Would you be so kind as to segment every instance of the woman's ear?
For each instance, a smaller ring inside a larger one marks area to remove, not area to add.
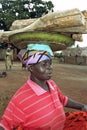
[[[28,71],[32,72],[32,68],[34,68],[32,66],[28,66]]]

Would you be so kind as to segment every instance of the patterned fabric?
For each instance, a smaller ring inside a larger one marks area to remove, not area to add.
[[[23,57],[24,57],[26,53],[27,53],[29,52],[25,49],[24,49],[20,50],[20,51],[17,56],[18,56],[18,57],[21,61],[22,63],[23,61]]]
[[[66,119],[65,126],[64,130],[87,130],[87,112],[79,111],[75,111],[77,112],[70,112],[66,113]]]
[[[19,60],[20,59],[24,65],[25,63],[26,65],[26,66],[38,63],[45,60],[50,60],[51,59],[51,55],[46,51],[36,51],[38,50],[34,51],[29,51],[24,49],[22,50],[18,53]]]

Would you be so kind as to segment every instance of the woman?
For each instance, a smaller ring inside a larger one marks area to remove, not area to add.
[[[13,63],[13,50],[11,48],[7,48],[6,52],[5,61],[6,70],[11,70]]]
[[[18,90],[9,103],[7,107],[0,123],[0,130],[11,130],[15,129],[34,130],[63,130],[66,118],[65,113],[63,108],[64,106],[73,108],[81,110],[87,111],[87,106],[83,104],[76,102],[72,100],[66,96],[62,94],[62,93],[56,84],[52,79],[51,81],[52,71],[52,59],[50,54],[46,51],[30,51],[32,52],[26,51],[22,58],[21,59],[26,65],[27,66],[29,71],[30,71],[30,77],[26,83]]]

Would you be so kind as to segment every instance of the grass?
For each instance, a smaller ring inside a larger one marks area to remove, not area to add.
[[[20,33],[13,35],[9,38],[10,41],[14,43],[17,42],[21,43],[19,42],[22,41],[28,41],[26,40],[33,41],[44,41],[53,43],[57,43],[60,44],[58,43],[65,44],[66,44],[70,46],[71,45],[75,42],[74,41],[73,39],[69,37],[64,35],[51,33],[39,32],[25,32],[27,33],[23,32],[25,33]]]

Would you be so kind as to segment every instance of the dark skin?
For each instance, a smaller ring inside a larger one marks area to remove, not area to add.
[[[0,130],[5,130],[5,129],[0,126]]]
[[[52,61],[50,60],[48,61],[44,61],[37,64],[33,65],[29,68],[30,73],[31,71],[31,77],[30,75],[31,80],[38,84],[40,86],[44,89],[48,91],[49,91],[49,87],[46,81],[47,80],[49,80],[51,78],[52,74]]]
[[[50,60],[46,61],[43,61],[37,64],[35,64],[29,67],[28,70],[29,70],[31,74],[30,79],[36,83],[44,89],[49,92],[50,92],[49,86],[48,85],[46,81],[50,79],[52,75],[52,61]],[[69,98],[68,97],[68,102],[66,106],[67,107],[76,109],[80,110],[87,111],[87,105],[82,104],[73,100]],[[0,127],[0,130],[4,130],[4,128]]]

